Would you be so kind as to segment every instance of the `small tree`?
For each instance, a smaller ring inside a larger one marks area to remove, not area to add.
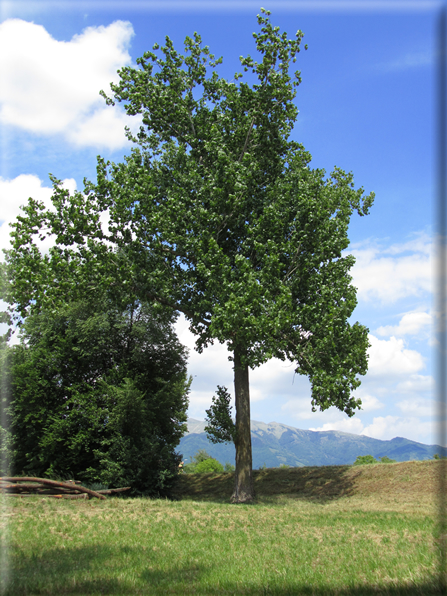
[[[213,395],[211,408],[206,411],[207,416],[205,420],[208,424],[204,427],[209,439],[212,443],[234,442],[235,436],[235,425],[231,416],[230,395],[225,387],[218,386],[217,391],[217,397]]]
[[[137,60],[138,68],[126,67],[119,71],[121,82],[112,86],[113,98],[106,98],[108,104],[124,101],[128,115],[142,114],[143,125],[137,135],[126,134],[136,145],[124,164],[110,164],[99,158],[96,184],[86,181],[84,193],[69,194],[54,177],[53,212],[32,199],[14,227],[14,250],[8,253],[8,267],[15,280],[10,298],[20,313],[67,292],[94,292],[99,285],[113,290],[126,282],[141,300],[158,302],[184,314],[197,338],[196,347],[199,352],[215,341],[226,342],[234,365],[236,474],[232,502],[245,502],[253,499],[249,371],[274,357],[294,361],[297,373],[308,376],[312,386],[312,409],[326,410],[333,405],[351,417],[362,402],[351,394],[367,370],[367,328],[348,321],[356,305],[356,291],[348,274],[355,257],[341,254],[350,245],[347,234],[351,213],[367,214],[375,195],[363,196],[363,188],[354,190],[353,176],[336,167],[327,179],[324,170],[310,170],[311,155],[290,136],[298,111],[293,101],[301,78],[298,70],[292,76],[288,69],[299,53],[303,34],[300,30],[293,41],[271,24],[268,10],[257,16],[261,31],[254,36],[260,63],[249,56],[240,59],[244,72],[250,71],[253,85],[241,81],[241,72],[230,82],[206,71],[219,65],[196,33],[185,40],[186,57],[176,52],[169,37],[157,56],[158,45]],[[46,261],[40,254],[32,237],[39,231],[56,233],[57,246]],[[110,216],[108,234],[100,226],[100,215],[108,210]],[[124,254],[128,266],[122,269],[115,266],[116,254]],[[113,244],[121,250],[114,255]]]

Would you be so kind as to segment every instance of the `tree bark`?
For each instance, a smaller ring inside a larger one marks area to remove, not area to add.
[[[248,365],[242,365],[241,360],[243,352],[240,348],[236,348],[234,352],[234,374],[235,394],[236,416],[236,428],[235,441],[236,455],[235,486],[233,494],[231,498],[231,503],[243,503],[250,502],[254,499],[254,494],[252,474],[252,452],[251,439],[250,416],[249,375],[249,370]]]

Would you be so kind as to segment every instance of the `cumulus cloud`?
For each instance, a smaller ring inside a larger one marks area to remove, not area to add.
[[[181,343],[189,349],[188,366],[188,374],[193,377],[189,399],[189,405],[188,416],[198,419],[203,419],[205,415],[205,410],[210,407],[212,398],[217,389],[217,385],[226,386],[233,395],[233,377],[232,362],[228,361],[228,351],[225,344],[216,343],[208,347],[200,354],[194,349],[196,337],[189,331],[189,324],[182,313],[175,324],[175,330]]]
[[[0,249],[11,249],[10,236],[11,228],[9,224],[14,222],[21,211],[20,207],[26,205],[29,197],[43,202],[46,208],[51,208],[51,198],[53,191],[52,187],[43,186],[42,182],[37,176],[28,174],[22,174],[11,180],[0,178],[0,202],[2,209],[0,224]],[[76,183],[74,179],[65,179],[62,184],[66,188],[72,192],[76,191]],[[46,251],[52,244],[52,239],[49,236],[40,246],[41,250]],[[4,256],[2,250],[0,253],[0,260],[3,260]]]
[[[432,315],[426,312],[418,311],[411,311],[403,315],[398,325],[394,325],[380,326],[376,331],[377,334],[381,336],[403,336],[407,335],[418,336],[427,336],[433,323],[433,319]]]
[[[108,26],[89,27],[68,42],[55,40],[42,26],[19,19],[9,19],[0,24],[0,78],[2,82],[0,89],[0,121],[37,134],[53,134],[62,133],[68,141],[80,146],[98,146],[117,149],[128,144],[123,130],[125,123],[134,131],[139,125],[138,118],[127,117],[121,109],[107,107],[103,98],[99,96],[100,89],[109,92],[111,82],[117,82],[119,78],[116,70],[132,62],[127,48],[134,33],[130,22],[116,21]]]
[[[400,299],[415,296],[421,296],[433,291],[432,282],[432,261],[434,250],[434,242],[427,234],[422,233],[406,243],[394,244],[389,247],[383,248],[375,243],[366,243],[353,245],[351,251],[357,260],[351,271],[353,278],[353,283],[358,289],[358,299],[366,301],[379,301],[384,304],[394,303]]]
[[[333,422],[323,424],[321,427],[313,428],[315,427],[309,428],[309,430],[316,431],[327,431],[334,430],[354,434],[361,434],[364,427],[360,419],[354,417],[352,418],[341,419]]]
[[[402,412],[405,415],[421,417],[430,417],[436,415],[440,409],[440,404],[436,401],[425,399],[418,397],[413,398],[400,401],[396,405]]]
[[[396,416],[389,415],[384,417],[375,417],[372,423],[362,430],[361,434],[374,438],[385,440],[390,440],[396,437],[403,437],[418,441],[424,441],[433,436],[434,424],[429,421],[422,421],[417,417],[409,417],[403,418]]]
[[[368,412],[383,408],[384,404],[376,397],[365,392],[364,390],[360,389],[355,392],[355,397],[361,399],[362,403],[361,408],[363,412]]]
[[[409,394],[414,393],[420,394],[425,393],[425,394],[430,393],[434,390],[435,386],[435,379],[431,376],[427,376],[415,374],[411,374],[408,378],[398,383],[396,387],[397,392],[405,394]]]
[[[436,441],[436,424],[426,420],[421,422],[420,415],[429,416],[425,413],[421,415],[421,411],[408,412],[409,416],[404,417],[389,415],[381,417],[374,417],[372,424],[365,425],[359,417],[347,418],[339,418],[323,424],[317,427],[313,427],[308,430],[317,431],[328,431],[333,430],[355,434],[362,435],[381,440],[390,440],[396,437],[403,437],[420,442],[425,442],[432,443]]]
[[[395,377],[401,375],[407,375],[416,373],[425,367],[424,359],[420,353],[414,350],[406,349],[403,339],[398,339],[393,336],[388,340],[381,340],[370,334],[368,337],[371,345],[368,351],[369,354],[368,377],[381,376]]]

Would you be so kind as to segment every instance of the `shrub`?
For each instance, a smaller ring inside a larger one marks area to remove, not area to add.
[[[235,471],[235,467],[234,465],[229,463],[230,462],[226,462],[224,467],[224,471],[227,472],[233,472]]]
[[[224,468],[221,463],[213,458],[208,458],[198,463],[195,469],[195,473],[224,473]]]
[[[387,456],[384,456],[379,458],[381,463],[396,463],[396,460],[391,459]]]
[[[364,456],[358,456],[355,461],[353,465],[375,464],[379,462],[371,455],[366,455]]]
[[[196,473],[198,465],[207,460],[213,459],[204,449],[200,449],[192,458],[191,462],[183,466],[183,471],[188,474]],[[223,467],[222,470],[223,472]]]

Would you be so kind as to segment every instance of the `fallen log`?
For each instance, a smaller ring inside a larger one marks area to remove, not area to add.
[[[27,493],[5,493],[12,497],[22,498],[26,498],[38,496],[45,498],[51,498],[74,499],[81,499],[85,500],[89,498],[89,496],[87,493],[73,494],[63,493],[65,494],[51,494],[39,493],[35,494]]]
[[[107,489],[102,489],[95,492],[97,492],[104,495],[107,494],[114,494],[120,492],[126,491],[131,489],[131,487],[125,487],[121,488]]]
[[[46,491],[53,491],[60,492],[62,489],[64,492],[71,493],[77,490],[75,487],[69,488],[54,487],[48,486],[43,486],[36,483],[32,484],[26,483],[14,483],[4,484],[0,483],[0,490],[10,492],[24,492],[35,491],[39,492]]]
[[[47,479],[32,477],[0,477],[0,481],[10,482],[22,482],[27,483],[32,482],[52,487],[63,489],[69,489],[70,491],[74,491],[87,494],[98,499],[105,500],[106,498],[104,495],[90,489],[85,488],[78,484],[74,484],[73,482],[61,482]]]

